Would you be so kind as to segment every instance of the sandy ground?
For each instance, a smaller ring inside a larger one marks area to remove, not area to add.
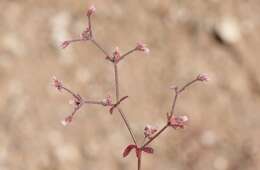
[[[139,143],[142,142],[144,125],[150,124],[160,127],[164,124],[166,112],[170,110],[173,95],[169,87],[173,85],[181,86],[200,73],[208,73],[211,79],[208,83],[197,84],[183,93],[177,102],[176,114],[186,114],[191,119],[186,129],[176,131],[170,128],[151,145],[155,150],[154,155],[144,155],[143,170],[154,169],[173,170],[260,170],[260,123],[260,77],[259,60],[260,48],[260,0],[198,0],[194,1],[184,0],[131,0],[126,1],[114,0],[73,1],[65,0],[52,1],[48,0],[0,0],[0,117],[0,170],[79,170],[136,169],[136,159],[132,152],[128,158],[122,158],[123,148],[132,141],[118,113],[111,116],[105,107],[87,106],[82,109],[70,126],[64,128],[59,122],[70,113],[73,107],[67,103],[71,97],[65,93],[60,93],[51,87],[51,79],[54,74],[69,87],[89,99],[99,100],[110,94],[114,96],[114,86],[113,67],[105,60],[101,52],[88,42],[75,44],[64,50],[59,48],[60,43],[64,40],[76,37],[84,30],[87,22],[85,15],[86,9],[92,4],[96,4],[97,12],[93,18],[93,25],[96,39],[111,53],[116,45],[124,52],[134,47],[137,41],[144,41],[151,50],[150,54],[136,53],[125,59],[119,66],[120,91],[122,96],[129,95],[129,99],[122,104]]]

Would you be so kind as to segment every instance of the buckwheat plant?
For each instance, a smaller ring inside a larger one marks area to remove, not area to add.
[[[135,52],[140,52],[149,53],[149,50],[144,43],[138,42],[134,48],[123,54],[120,52],[118,47],[116,47],[113,53],[109,54],[96,40],[93,34],[93,30],[91,22],[92,16],[96,13],[96,8],[93,6],[91,6],[86,13],[88,20],[87,26],[79,38],[74,39],[65,41],[62,43],[61,48],[66,48],[73,43],[78,42],[82,42],[89,41],[95,45],[105,56],[105,59],[110,62],[114,69],[115,85],[115,101],[112,100],[112,96],[106,96],[103,100],[97,101],[87,99],[76,93],[71,90],[67,87],[59,80],[55,77],[53,77],[53,85],[58,91],[63,92],[67,92],[72,96],[72,100],[70,102],[73,106],[73,111],[61,122],[65,126],[69,125],[73,121],[77,111],[87,104],[98,105],[105,107],[107,107],[110,114],[117,112],[119,113],[131,137],[132,141],[123,151],[123,157],[127,157],[130,152],[134,150],[136,155],[137,161],[137,169],[141,170],[141,164],[142,154],[145,153],[151,154],[154,153],[154,149],[150,145],[153,141],[159,137],[166,129],[171,128],[175,130],[184,128],[188,120],[188,116],[182,115],[175,115],[175,108],[178,97],[190,86],[197,82],[204,82],[210,80],[206,74],[200,74],[191,81],[181,87],[174,86],[170,87],[174,94],[172,105],[168,113],[166,113],[165,125],[159,129],[155,127],[147,124],[144,128],[144,137],[141,144],[137,142],[135,136],[128,120],[120,104],[126,100],[128,96],[121,97],[119,87],[118,64],[124,59],[131,54]]]

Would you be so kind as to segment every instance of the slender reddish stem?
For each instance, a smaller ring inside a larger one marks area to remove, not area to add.
[[[138,170],[141,170],[141,157],[142,156],[138,157]]]
[[[179,92],[178,94],[177,90],[175,90],[175,94],[172,106],[170,114],[170,116],[171,118],[174,112],[175,107],[178,96]]]
[[[106,57],[106,59],[110,60],[112,63],[112,59],[110,57],[109,53],[96,41],[93,35],[93,31],[91,23],[91,18],[92,17],[88,16],[88,24],[90,31],[90,35],[91,39],[90,39],[93,44],[100,50],[101,50]]]
[[[126,116],[125,115],[121,109],[117,107],[117,109],[119,112],[129,132],[134,143],[137,145],[137,143],[132,130],[128,121],[127,120]],[[116,97],[116,102],[120,101],[119,100],[119,85],[118,76],[118,72],[117,63],[116,62],[112,63],[114,64],[115,85]]]
[[[184,92],[183,91],[194,83],[198,81],[199,80],[195,79],[191,81],[184,85],[181,89],[175,88],[174,91],[175,89],[175,94],[171,110],[170,115],[171,118],[173,115],[177,100],[178,97],[180,93]]]
[[[81,105],[77,106],[79,107],[74,108],[73,113],[72,111],[71,115],[74,116],[78,110],[83,106]]]
[[[84,104],[95,104],[104,105],[102,101],[98,101],[88,100],[81,99],[84,101]],[[74,97],[77,98],[81,98],[81,97],[69,89],[63,86],[62,89],[63,89]]]
[[[129,51],[122,55],[118,61],[118,62],[123,59],[128,55],[134,52],[135,50],[136,52],[136,48],[130,50]]]
[[[134,135],[131,128],[129,123],[126,118],[125,114],[123,113],[122,109],[121,109],[117,107],[117,109],[119,112],[128,130],[134,143],[135,143],[136,146],[137,144],[137,143]]]
[[[62,89],[63,89],[67,92],[71,94],[73,97],[78,98],[78,95],[69,89],[63,86],[62,85]]]
[[[87,104],[96,104],[103,105],[105,104],[101,101],[93,101],[85,100],[84,103]]]
[[[179,90],[178,89],[178,93],[181,93],[182,92],[188,87],[194,83],[198,81],[197,77],[196,79],[193,80],[189,82],[185,85]]]
[[[90,36],[92,39],[92,34],[93,36],[92,31],[91,18],[89,14],[88,19],[88,24],[90,32]]]
[[[119,89],[118,74],[118,70],[117,63],[115,62],[113,63],[114,67],[114,71],[115,79],[115,83],[116,97],[116,102],[120,101],[119,100]]]
[[[91,40],[91,41],[98,49],[102,51],[102,53],[107,57],[105,58],[112,62],[114,61],[111,59],[109,53],[97,42],[94,38],[92,39]]]
[[[83,39],[82,38],[79,38],[75,39],[69,40],[70,43],[79,42],[83,41]]]

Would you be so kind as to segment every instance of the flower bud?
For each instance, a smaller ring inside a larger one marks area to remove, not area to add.
[[[197,80],[202,81],[208,81],[209,79],[208,75],[206,74],[200,74],[197,76]]]
[[[184,127],[188,120],[188,117],[186,116],[176,116],[174,115],[170,118],[169,122],[170,126],[174,128],[175,129],[180,128],[184,128]]]
[[[144,53],[149,53],[150,52],[149,48],[146,47],[146,44],[142,43],[137,43],[136,50],[146,52]]]
[[[63,86],[62,82],[59,80],[54,76],[53,75],[52,82],[53,86],[58,90],[61,91]]]
[[[92,5],[88,10],[86,15],[89,17],[93,14],[95,13],[96,9],[94,5]]]

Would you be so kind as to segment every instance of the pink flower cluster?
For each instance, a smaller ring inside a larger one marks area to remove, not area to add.
[[[118,47],[116,47],[113,53],[113,59],[116,63],[117,62],[119,61],[121,57],[120,52]]]
[[[73,99],[68,102],[73,106],[74,109],[72,113],[68,116],[61,122],[62,124],[62,125],[66,126],[71,123],[76,113],[84,103],[84,101],[80,95],[73,95]]]
[[[89,17],[93,14],[95,13],[96,9],[94,5],[92,5],[87,11],[86,15]]]
[[[113,105],[112,102],[112,98],[109,94],[105,99],[102,100],[102,104],[105,106],[112,106]]]
[[[153,135],[157,132],[157,128],[154,127],[150,125],[146,125],[144,129],[144,134],[145,138],[151,139]]]
[[[59,91],[61,91],[63,87],[63,85],[61,81],[59,80],[54,76],[53,75],[53,79],[52,83],[55,88]]]
[[[73,117],[74,116],[70,115],[68,116],[63,120],[61,122],[62,125],[65,126],[66,126],[72,122],[73,118]]]
[[[90,23],[89,24],[83,32],[81,33],[80,38],[72,39],[73,40],[68,40],[64,41],[61,45],[62,50],[63,49],[67,48],[70,44],[74,42],[87,41],[92,39],[92,31]],[[96,10],[95,6],[92,5],[88,10],[86,16],[87,14],[88,18],[90,18],[92,14],[93,15],[94,14]]]
[[[80,95],[76,95],[78,96],[73,96],[73,99],[69,101],[69,105],[70,104],[76,109],[80,107],[84,102]]]
[[[81,34],[81,39],[84,40],[90,40],[91,38],[91,31],[89,27],[87,27]]]
[[[70,41],[65,41],[61,44],[61,48],[64,49],[70,45]]]
[[[146,47],[146,44],[138,42],[136,48],[136,50],[141,51],[147,53],[151,52],[150,51],[149,48]]]
[[[184,127],[186,124],[188,120],[188,117],[186,116],[177,116],[173,115],[169,120],[169,126],[173,127],[175,129],[180,128],[184,128]]]

